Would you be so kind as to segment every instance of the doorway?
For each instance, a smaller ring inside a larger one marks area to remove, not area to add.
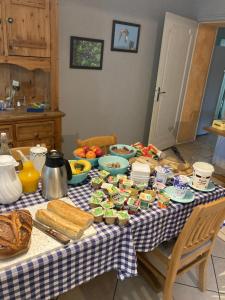
[[[224,104],[225,96],[225,28],[221,27],[218,30],[213,53],[207,81],[204,95],[202,103],[202,107],[198,124],[197,135],[200,135],[208,133],[203,128],[211,126],[213,119],[223,119],[225,111],[225,102]]]
[[[207,82],[210,76],[210,68],[213,56],[216,41],[218,36],[217,33],[220,28],[225,28],[225,22],[209,22],[204,23],[200,23],[199,26],[197,35],[195,48],[193,54],[191,66],[188,80],[186,90],[184,102],[178,131],[177,140],[178,144],[195,141],[197,134],[199,125],[201,126],[199,122],[201,113],[203,106],[203,101],[207,86]],[[208,119],[210,120],[214,119],[214,114],[216,109],[218,98],[218,93],[212,110],[212,116]],[[223,76],[218,81],[219,85],[219,89],[221,88]],[[221,39],[221,43],[225,43],[224,39]]]

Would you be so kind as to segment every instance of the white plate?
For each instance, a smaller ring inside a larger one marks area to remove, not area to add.
[[[175,188],[172,186],[170,186],[165,188],[165,192],[168,194],[172,201],[174,201],[180,203],[189,203],[194,201],[195,197],[195,196],[194,192],[193,192],[189,190],[187,191],[185,196],[184,198],[180,198],[175,195],[175,190],[174,192]]]
[[[189,184],[190,187],[198,191],[206,192],[210,192],[215,190],[216,187],[213,182],[210,182],[207,188],[205,189],[203,189],[197,188],[192,185],[192,181],[190,181]]]

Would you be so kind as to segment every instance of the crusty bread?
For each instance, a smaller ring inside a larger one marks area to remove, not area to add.
[[[82,228],[79,226],[63,218],[51,211],[44,209],[40,209],[36,212],[35,216],[37,220],[46,225],[64,234],[70,238],[76,240],[80,238],[82,236],[83,232]]]
[[[29,248],[32,229],[32,217],[29,211],[25,210],[17,210],[0,216],[0,257],[1,259],[5,258],[9,258],[20,254],[27,251]]]
[[[94,218],[91,214],[84,211],[80,209],[61,200],[52,200],[48,202],[47,208],[48,210],[53,212],[65,219],[75,224],[79,225],[82,229],[86,229],[93,223],[94,219]]]

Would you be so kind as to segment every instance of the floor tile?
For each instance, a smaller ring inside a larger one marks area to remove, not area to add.
[[[225,258],[225,242],[219,238],[217,238],[216,241],[214,248],[212,252],[212,255],[215,256]]]
[[[225,300],[225,294],[220,294],[220,300]]]
[[[217,292],[207,291],[203,293],[197,288],[190,287],[179,284],[175,284],[174,286],[173,293],[173,299],[176,300],[215,300],[219,300],[219,295]]]
[[[213,257],[213,262],[215,270],[217,280],[219,291],[219,292],[224,293],[225,293],[225,259],[219,258],[217,257]]]
[[[89,299],[96,300],[102,300],[100,299],[108,300],[112,300],[113,298],[114,293],[116,285],[116,272],[109,272],[97,277],[89,282],[77,287],[70,291],[60,296],[59,296],[58,300],[91,300]]]
[[[193,267],[189,272],[185,273],[178,277],[177,278],[176,282],[179,283],[185,284],[194,287],[198,287],[198,271],[197,267]],[[207,279],[207,290],[215,291],[218,292],[215,274],[214,271],[211,258],[210,258],[208,266]]]
[[[162,300],[162,293],[156,294],[146,282],[142,277],[138,276],[122,281],[118,281],[117,289],[116,292],[114,300]]]

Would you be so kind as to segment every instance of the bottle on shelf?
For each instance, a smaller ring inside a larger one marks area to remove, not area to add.
[[[7,134],[3,132],[2,132],[0,136],[0,155],[11,155],[10,152],[8,142]]]

